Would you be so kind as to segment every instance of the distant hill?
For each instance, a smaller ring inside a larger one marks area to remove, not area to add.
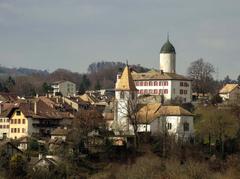
[[[50,73],[46,70],[41,70],[26,68],[21,68],[23,67],[17,68],[12,68],[1,66],[0,67],[0,75],[3,76],[26,76],[36,74],[43,75],[47,75]]]

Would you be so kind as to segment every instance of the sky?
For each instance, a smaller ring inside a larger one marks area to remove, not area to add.
[[[235,80],[240,73],[239,45],[240,39],[240,0],[203,0],[199,1],[191,0],[0,0],[0,64],[3,66],[14,67],[23,67],[39,69],[46,69],[51,72],[59,68],[63,68],[80,73],[87,72],[88,65],[94,62],[103,61],[120,61],[124,62],[128,60],[129,64],[139,64],[151,68],[159,68],[159,52],[161,47],[166,41],[168,32],[170,40],[175,47],[176,51],[177,67],[177,73],[185,75],[191,62],[201,58],[213,65],[218,73],[213,74],[215,78],[221,79],[228,75]]]

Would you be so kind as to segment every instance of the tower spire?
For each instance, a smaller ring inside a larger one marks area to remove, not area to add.
[[[169,41],[169,32],[167,32],[167,41]]]

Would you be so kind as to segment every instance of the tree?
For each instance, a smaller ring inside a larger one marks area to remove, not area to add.
[[[99,129],[104,131],[106,128],[105,124],[106,122],[103,118],[102,114],[98,111],[96,109],[92,109],[84,110],[86,109],[81,109],[77,112],[76,117],[73,121],[73,126],[74,126],[71,133],[70,132],[69,139],[72,141],[73,145],[74,150],[75,148],[73,155],[73,160],[75,155],[77,156],[79,152],[80,152],[86,149],[84,147],[84,142],[87,138],[89,132]]]
[[[224,84],[228,84],[232,82],[232,81],[229,76],[228,74],[224,79],[223,82]]]
[[[98,79],[97,81],[94,88],[96,90],[100,90],[101,89],[101,85]]]
[[[237,79],[237,82],[240,86],[240,74]]]
[[[50,85],[45,82],[44,82],[42,86],[43,93],[47,94],[45,93],[51,93],[53,90],[54,89],[50,86],[52,85]]]
[[[91,84],[90,80],[88,79],[87,75],[83,75],[79,88],[79,92],[80,94],[84,94],[86,90],[88,90]]]
[[[16,83],[14,79],[10,76],[9,76],[7,80],[6,80],[4,84],[5,88],[6,89],[4,90],[9,92],[10,90],[11,92]]]
[[[213,143],[217,144],[218,142],[220,145],[220,150],[223,157],[224,155],[224,146],[225,142],[229,139],[235,138],[237,134],[239,128],[239,124],[237,120],[230,111],[216,108],[211,106],[207,106],[209,107],[202,107],[198,109],[196,113],[200,116],[200,119],[197,121],[196,126],[196,133],[202,138],[206,141],[208,141],[209,147],[209,152],[211,152],[211,144]]]
[[[191,63],[190,67],[188,69],[188,76],[193,80],[192,83],[193,91],[198,93],[202,93],[204,94],[208,92],[212,92],[214,87],[212,84],[213,80],[213,76],[212,75],[215,71],[213,65],[207,62],[203,62],[205,61],[203,59],[199,59]]]
[[[10,167],[11,175],[14,177],[22,177],[26,175],[26,162],[23,157],[22,155],[16,154],[17,155],[13,155],[10,160]]]

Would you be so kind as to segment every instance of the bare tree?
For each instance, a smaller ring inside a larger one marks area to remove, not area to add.
[[[215,71],[213,65],[207,62],[203,62],[205,61],[203,59],[199,59],[191,63],[190,67],[188,69],[188,76],[193,80],[192,83],[193,91],[198,93],[202,93],[204,94],[208,92],[211,92],[214,86],[212,85],[214,80],[212,75]]]

